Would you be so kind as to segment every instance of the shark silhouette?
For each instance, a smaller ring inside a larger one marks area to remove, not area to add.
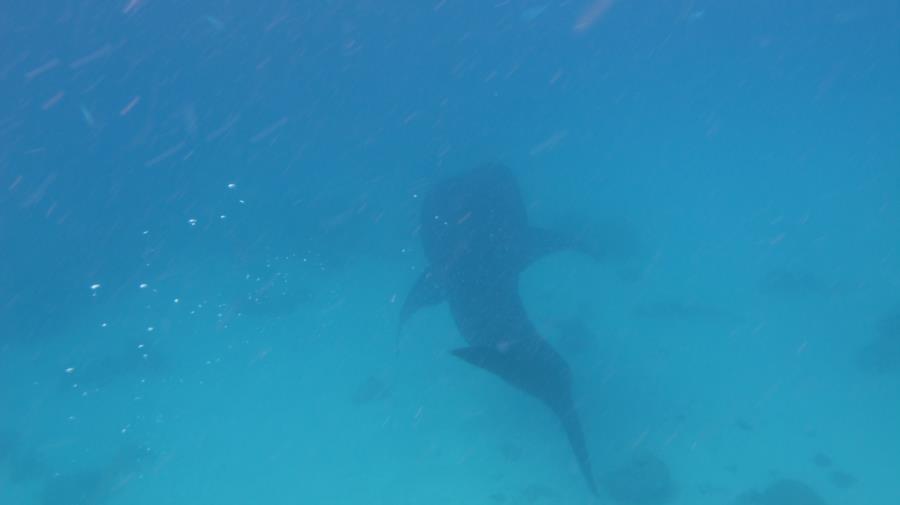
[[[423,248],[429,264],[412,288],[401,310],[400,325],[421,308],[446,301],[459,331],[470,346],[451,351],[455,356],[497,375],[513,386],[540,400],[550,408],[561,421],[581,471],[592,493],[596,496],[597,490],[580,421],[572,396],[570,369],[565,360],[541,337],[528,317],[519,294],[518,281],[521,272],[535,260],[554,251],[573,249],[593,254],[590,249],[573,237],[529,226],[525,205],[511,171],[502,165],[488,164],[440,182],[423,200],[420,231]]]

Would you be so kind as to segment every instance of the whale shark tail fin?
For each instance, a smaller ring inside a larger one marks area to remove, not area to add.
[[[580,470],[594,496],[598,493],[580,420],[571,396],[571,381],[568,367],[561,357],[545,342],[541,342],[536,345],[512,345],[499,348],[484,346],[463,347],[450,351],[456,356],[473,365],[492,373],[518,389],[541,400],[551,408],[560,420],[568,438]]]
[[[576,459],[579,469],[583,476],[591,492],[595,496],[599,496],[598,489],[594,478],[593,471],[582,428],[579,416],[573,404],[566,410],[562,410],[554,409],[560,420]]]

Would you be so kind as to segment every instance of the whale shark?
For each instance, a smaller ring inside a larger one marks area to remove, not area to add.
[[[439,182],[422,200],[419,234],[428,264],[411,289],[401,309],[399,319],[400,327],[420,309],[441,303],[447,303],[457,329],[468,345],[451,351],[458,358],[497,376],[516,388],[541,401],[557,416],[568,439],[578,466],[591,492],[597,496],[597,488],[581,423],[573,398],[571,371],[565,359],[542,337],[529,319],[519,293],[519,274],[537,259],[554,252],[569,249],[601,257],[589,244],[569,235],[535,227],[529,224],[526,208],[517,183],[510,169],[500,164],[485,164]]]

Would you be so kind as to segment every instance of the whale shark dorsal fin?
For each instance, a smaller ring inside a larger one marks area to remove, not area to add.
[[[398,328],[401,329],[404,324],[410,317],[423,308],[443,302],[446,297],[446,290],[443,282],[435,273],[433,269],[429,267],[420,275],[408,294],[400,313]]]

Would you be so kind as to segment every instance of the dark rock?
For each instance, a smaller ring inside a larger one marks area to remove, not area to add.
[[[820,452],[813,457],[813,461],[816,466],[820,468],[827,468],[831,466],[832,462],[830,458],[826,455]]]
[[[489,496],[489,498],[492,503],[501,504],[505,503],[507,500],[506,496],[502,493],[494,493]]]
[[[615,502],[625,505],[662,505],[674,499],[674,485],[667,465],[656,456],[648,451],[639,450],[634,452],[629,459],[623,465],[606,475],[603,482],[607,492]]]
[[[746,492],[737,498],[736,505],[826,505],[825,501],[809,486],[799,481],[788,479],[781,479],[774,482],[761,492],[754,490]]]
[[[856,484],[856,478],[852,475],[846,472],[838,470],[834,470],[829,475],[829,479],[831,483],[837,487],[842,489],[846,489],[851,487]]]

